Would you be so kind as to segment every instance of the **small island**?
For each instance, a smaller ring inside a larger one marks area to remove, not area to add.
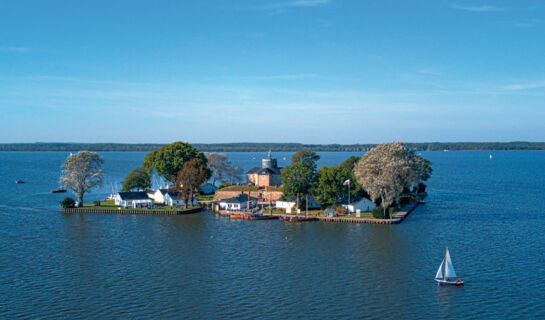
[[[202,153],[188,143],[176,142],[160,148],[148,154],[140,167],[134,169],[124,178],[122,192],[114,193],[106,200],[83,204],[83,194],[102,184],[103,178],[102,159],[97,153],[84,151],[69,156],[63,165],[63,173],[59,182],[77,196],[78,201],[68,198],[61,203],[61,211],[65,213],[95,213],[164,214],[169,215],[195,213],[207,208],[216,214],[234,219],[261,220],[278,219],[286,221],[323,221],[394,224],[402,222],[427,196],[425,182],[432,174],[431,162],[418,155],[403,143],[396,142],[379,145],[359,157],[353,156],[338,165],[317,167],[320,156],[313,151],[300,150],[293,154],[291,164],[283,168],[278,167],[278,163],[270,151],[259,167],[252,168],[246,174],[246,181],[241,177],[243,170],[230,162],[225,154],[211,153]],[[167,188],[154,190],[151,187],[151,175],[157,175],[167,183]],[[221,185],[216,188],[217,181]]]

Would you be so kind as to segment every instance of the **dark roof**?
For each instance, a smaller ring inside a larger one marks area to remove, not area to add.
[[[230,198],[220,200],[220,202],[233,203],[244,203],[248,201],[248,195],[246,194],[240,194],[236,197]],[[250,201],[257,201],[258,199],[254,197],[250,197]]]
[[[119,192],[119,195],[122,200],[137,200],[150,199],[147,194],[148,193],[143,191],[141,192]]]
[[[280,175],[281,173],[281,168],[265,168],[257,167],[248,171],[247,174],[251,174],[268,175]]]

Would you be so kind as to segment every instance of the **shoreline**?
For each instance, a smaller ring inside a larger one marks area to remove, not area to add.
[[[192,214],[200,212],[204,209],[200,207],[198,208],[177,211],[175,210],[160,210],[126,209],[102,209],[80,208],[61,208],[60,212],[64,214],[78,214],[82,213],[87,214],[128,214],[133,215],[137,214],[144,215],[181,215]]]

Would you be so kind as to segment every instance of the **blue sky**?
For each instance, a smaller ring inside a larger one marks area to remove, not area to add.
[[[278,0],[256,1],[85,1],[20,1],[0,1],[0,142],[148,142],[165,143],[178,140],[193,142],[289,142],[316,143],[375,143],[397,140],[409,142],[449,141],[545,141],[545,4],[541,1],[448,1]]]

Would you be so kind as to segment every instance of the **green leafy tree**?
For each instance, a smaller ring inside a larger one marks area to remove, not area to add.
[[[175,181],[178,174],[182,169],[186,162],[193,159],[200,159],[206,166],[207,162],[206,158],[203,153],[194,148],[189,143],[175,142],[174,143],[164,146],[146,155],[143,163],[143,167],[150,175],[153,170],[167,181],[171,183]],[[210,170],[206,167],[206,179],[210,178],[211,174]]]
[[[138,190],[145,190],[151,188],[151,177],[150,173],[142,168],[135,168],[128,174],[122,184],[122,191],[130,191],[135,189]]]
[[[314,178],[314,173],[311,166],[306,165],[301,162],[294,162],[289,166],[285,167],[282,171],[281,176],[281,180],[283,187],[283,193],[287,196],[293,196],[297,197],[297,202],[299,205],[299,198],[301,194],[307,194],[311,189]]]
[[[76,154],[70,155],[61,166],[62,170],[62,174],[59,179],[59,183],[74,193],[79,201],[79,206],[83,206],[83,200],[84,194],[88,192],[95,187],[103,185],[103,175],[104,171],[102,168],[104,161],[96,152],[81,151]]]
[[[291,159],[293,164],[294,163],[298,162],[310,167],[310,169],[311,167],[313,172],[316,172],[317,166],[317,162],[320,158],[321,157],[314,152],[315,151],[304,150],[300,150],[293,154]]]
[[[322,207],[328,207],[334,205],[340,199],[348,194],[348,187],[343,185],[344,181],[350,180],[350,194],[352,199],[363,196],[367,196],[360,184],[356,180],[352,171],[350,171],[347,167],[340,165],[329,167],[324,166],[317,172],[316,179],[313,190],[313,194],[319,198]]]

